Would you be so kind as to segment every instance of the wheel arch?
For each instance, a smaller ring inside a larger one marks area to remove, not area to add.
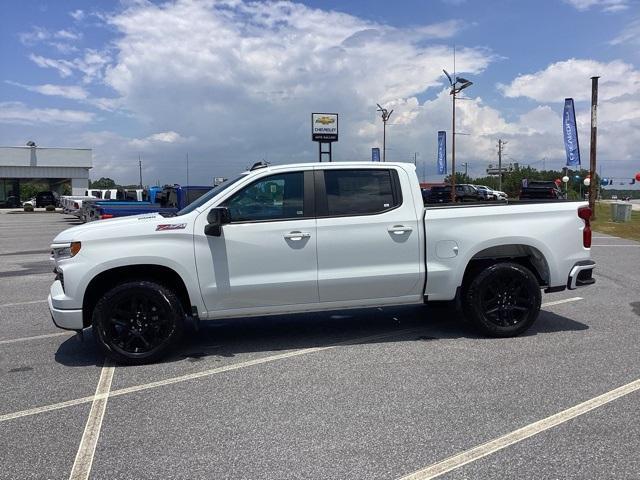
[[[90,326],[94,308],[98,301],[105,292],[119,284],[133,280],[147,280],[156,282],[173,290],[178,297],[186,314],[191,314],[193,305],[186,284],[180,275],[174,270],[166,266],[154,264],[137,264],[110,268],[99,273],[90,281],[85,290],[82,307],[83,317],[83,328]]]
[[[551,285],[551,274],[548,262],[544,254],[537,248],[531,245],[526,244],[512,243],[492,246],[479,251],[473,255],[467,263],[463,276],[461,286],[464,287],[477,272],[489,265],[501,262],[510,261],[520,264],[532,271],[536,277],[540,286],[545,287]]]

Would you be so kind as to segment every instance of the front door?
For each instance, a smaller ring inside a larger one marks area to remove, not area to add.
[[[197,270],[204,302],[209,312],[236,310],[240,313],[262,313],[270,307],[318,302],[316,240],[316,223],[313,210],[313,175],[311,170],[267,175],[256,180],[236,193],[221,205],[228,207],[232,222],[223,226],[221,237],[207,236],[203,233],[206,221],[201,220],[208,212],[202,213],[196,223],[195,240]]]

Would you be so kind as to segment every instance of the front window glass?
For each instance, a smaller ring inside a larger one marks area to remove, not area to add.
[[[229,210],[232,222],[245,221],[258,221],[282,219],[302,218],[304,214],[304,172],[294,172],[273,175],[259,180],[245,188],[228,200],[225,205]]]
[[[187,214],[200,207],[207,203],[210,200],[237,182],[244,178],[248,174],[244,173],[234,178],[222,183],[208,191],[208,192],[200,197],[192,203],[188,205],[177,213],[177,216]],[[161,204],[162,206],[162,199]]]

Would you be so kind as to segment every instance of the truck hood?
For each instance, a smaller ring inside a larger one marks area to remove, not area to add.
[[[53,243],[67,243],[73,241],[81,241],[87,239],[102,239],[136,235],[137,234],[143,235],[155,231],[158,225],[184,225],[184,230],[189,222],[183,217],[164,217],[157,213],[143,214],[111,219],[101,220],[88,223],[67,229],[58,234],[53,241]]]

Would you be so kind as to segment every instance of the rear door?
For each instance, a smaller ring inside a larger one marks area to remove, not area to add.
[[[412,192],[408,177],[404,170],[395,168],[324,168],[315,170],[317,226],[318,274],[319,297],[321,302],[338,302],[373,301],[384,298],[393,298],[419,294],[422,287],[420,280],[420,244],[419,225],[412,198],[403,198],[403,191]]]

